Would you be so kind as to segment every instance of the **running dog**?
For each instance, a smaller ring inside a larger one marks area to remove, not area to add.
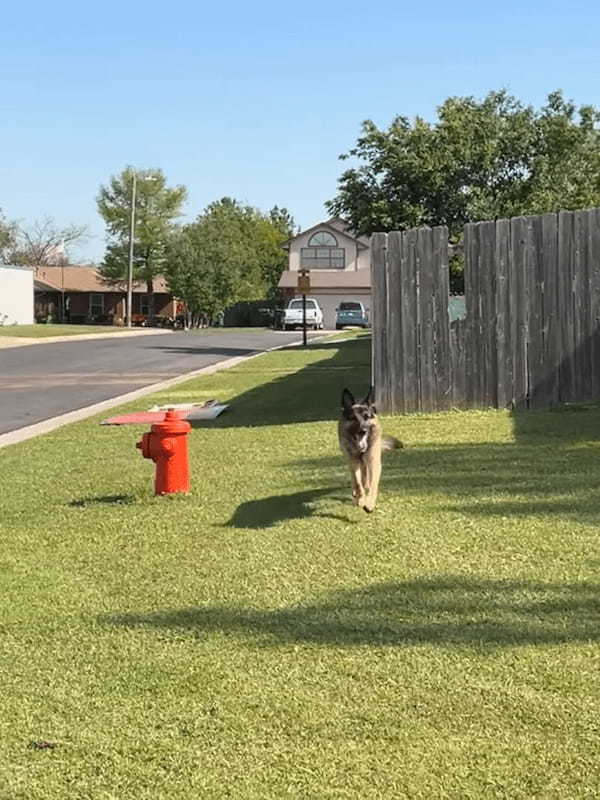
[[[393,437],[383,435],[374,404],[374,390],[372,386],[362,402],[356,402],[351,392],[346,387],[342,394],[342,415],[338,427],[339,444],[343,453],[348,457],[351,477],[353,502],[367,512],[372,512],[376,505],[382,466],[381,459],[383,450],[401,449],[402,443]]]

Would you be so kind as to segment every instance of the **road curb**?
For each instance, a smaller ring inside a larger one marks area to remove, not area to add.
[[[284,343],[252,354],[230,358],[216,363],[127,393],[122,395],[33,424],[0,435],[0,448],[25,441],[34,437],[48,433],[66,425],[83,420],[95,415],[151,394],[158,392],[199,376],[206,375],[231,368],[243,362],[250,360],[267,353],[290,347],[297,347],[302,345],[302,340]],[[320,341],[325,337],[317,337],[308,341],[309,343]]]

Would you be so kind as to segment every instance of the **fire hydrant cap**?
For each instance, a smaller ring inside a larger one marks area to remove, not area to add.
[[[164,420],[154,424],[150,427],[152,431],[163,435],[170,435],[187,433],[191,431],[191,427],[190,423],[180,417],[174,409],[167,409]]]

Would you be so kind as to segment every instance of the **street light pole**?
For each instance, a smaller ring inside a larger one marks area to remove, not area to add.
[[[135,228],[136,185],[136,171],[133,169],[132,178],[131,203],[130,220],[129,252],[128,271],[127,302],[127,327],[132,328],[132,305],[133,283],[133,266],[134,250]]]

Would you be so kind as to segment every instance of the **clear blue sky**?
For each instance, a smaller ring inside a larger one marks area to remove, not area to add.
[[[76,256],[101,260],[104,244],[103,227],[94,207],[98,186],[127,165],[162,168],[171,183],[184,183],[190,191],[185,217],[191,219],[210,202],[227,194],[266,210],[275,204],[287,206],[303,228],[324,217],[323,202],[335,196],[337,179],[344,166],[337,156],[351,147],[365,118],[386,126],[396,114],[434,118],[436,108],[448,95],[484,95],[488,90],[505,87],[524,101],[540,105],[549,91],[559,88],[578,103],[600,104],[600,3],[596,0],[569,3],[544,0],[507,0],[494,4],[478,0],[411,2],[382,0],[317,3],[234,2],[107,0],[100,3],[35,1],[3,4],[0,32],[1,119],[0,130],[0,205],[8,217],[28,220],[49,214],[61,223],[87,223],[94,237]]]

